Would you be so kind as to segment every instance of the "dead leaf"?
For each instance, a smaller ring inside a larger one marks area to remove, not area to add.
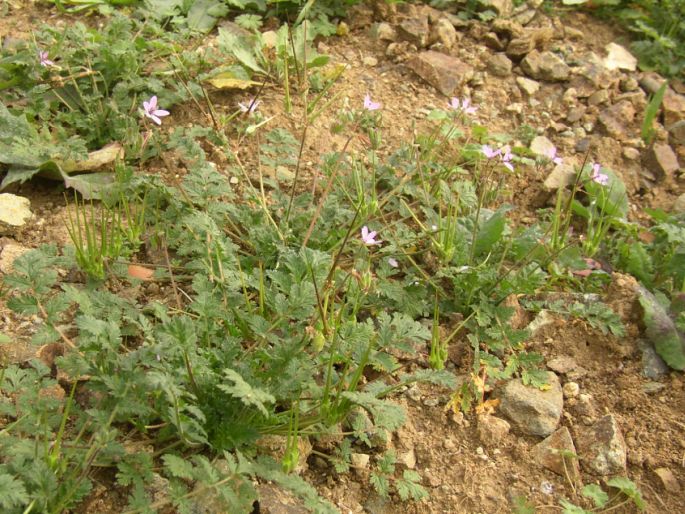
[[[88,158],[82,161],[68,161],[61,163],[62,170],[67,173],[78,172],[84,172],[98,169],[113,162],[117,159],[122,159],[124,155],[123,147],[118,141],[107,145],[100,149],[89,153]]]
[[[219,89],[238,89],[243,90],[255,86],[260,85],[260,83],[255,81],[238,78],[231,72],[222,72],[207,80],[211,85]]]
[[[486,414],[494,414],[494,412],[500,403],[500,399],[494,398],[485,401],[476,406],[475,410],[477,415]]]
[[[154,270],[140,265],[130,264],[128,267],[128,275],[132,278],[144,281],[153,281]]]

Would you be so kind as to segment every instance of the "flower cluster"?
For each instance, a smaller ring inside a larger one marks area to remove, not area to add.
[[[366,225],[361,228],[361,238],[363,243],[368,246],[376,245],[380,245],[382,241],[375,239],[378,233],[375,231],[370,231]]]
[[[484,145],[480,148],[484,156],[489,159],[492,159],[499,156],[501,162],[505,167],[511,171],[514,171],[514,167],[512,163],[513,155],[510,146],[508,145],[496,150],[488,145]]]
[[[598,163],[594,163],[592,166],[592,173],[590,179],[599,184],[604,186],[608,185],[609,179],[608,175],[600,172],[602,166]]]
[[[241,102],[237,104],[241,112],[250,115],[250,116],[254,115],[261,101],[256,99],[251,99],[244,103]]]
[[[381,108],[381,104],[377,102],[372,101],[371,97],[369,93],[367,93],[364,98],[364,102],[363,105],[364,109],[365,109],[369,111],[373,111],[377,110]]]
[[[39,60],[41,66],[45,67],[49,67],[54,65],[53,61],[49,59],[49,55],[47,51],[42,51],[42,50],[38,52],[38,56]]]
[[[460,99],[454,96],[449,103],[448,106],[452,109],[458,112],[461,112],[466,115],[472,115],[476,113],[477,107],[470,105],[470,99],[464,98],[460,103]]]

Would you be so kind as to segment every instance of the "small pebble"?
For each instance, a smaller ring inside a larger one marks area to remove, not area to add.
[[[562,387],[563,394],[565,398],[574,398],[578,396],[580,389],[579,385],[575,382],[568,382]]]

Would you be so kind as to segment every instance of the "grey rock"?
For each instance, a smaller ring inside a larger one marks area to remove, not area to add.
[[[558,189],[563,188],[572,184],[576,176],[576,172],[572,163],[569,163],[565,161],[558,165],[556,165],[548,175],[543,184],[546,191],[555,191]],[[543,319],[554,320],[548,311],[542,310],[531,324],[537,330],[540,326],[538,318]],[[552,323],[549,320],[546,324]]]
[[[30,249],[14,243],[7,243],[0,251],[0,272],[7,274],[12,272],[14,261],[19,257],[30,250]]]
[[[570,75],[570,69],[568,65],[555,54],[549,51],[541,52],[533,50],[521,61],[521,69],[531,78],[548,81],[564,81],[568,79]]]
[[[525,9],[512,16],[513,20],[525,26],[529,24],[535,17],[538,12],[534,9]]]
[[[652,72],[642,75],[638,81],[639,85],[649,94],[653,94],[657,92],[666,80],[662,77],[656,73]]]
[[[589,149],[592,143],[591,139],[586,137],[577,141],[574,147],[575,151],[579,153],[586,153]]]
[[[429,25],[428,18],[424,16],[419,16],[406,19],[401,22],[398,27],[399,34],[401,38],[415,45],[419,48],[423,48],[427,46],[429,41]]]
[[[432,25],[430,41],[432,43],[440,43],[444,48],[449,49],[453,48],[458,40],[459,35],[454,27],[447,18],[440,18]]]
[[[581,120],[587,111],[586,107],[582,106],[578,106],[570,109],[567,113],[566,120],[570,123],[575,123]]]
[[[664,126],[670,126],[680,121],[685,120],[685,96],[675,93],[671,89],[667,89],[663,99],[662,106],[664,117]]]
[[[629,138],[628,130],[632,124],[635,116],[635,110],[632,104],[628,101],[623,101],[603,110],[600,114],[598,118],[599,123],[607,135],[620,141],[624,141]]]
[[[290,492],[272,483],[265,483],[257,485],[257,489],[259,500],[259,512],[267,514],[305,514],[311,511],[304,506],[303,501]]]
[[[493,55],[490,59],[488,63],[488,71],[493,75],[499,77],[506,77],[510,75],[512,70],[512,62],[504,53],[498,53]]]
[[[626,444],[617,421],[612,414],[608,414],[589,427],[580,427],[576,439],[578,451],[581,461],[581,466],[591,473],[601,476],[620,474],[626,472]]]
[[[525,77],[517,77],[516,81],[521,90],[529,96],[533,96],[539,91],[540,87],[539,82],[533,80]]]
[[[624,47],[613,42],[608,44],[605,48],[608,54],[603,63],[608,70],[618,70],[635,71],[637,66],[637,59]]]
[[[551,360],[547,362],[547,367],[551,370],[557,373],[562,374],[566,374],[578,368],[578,363],[572,357],[568,356],[561,356]]]
[[[493,31],[499,35],[510,39],[523,36],[525,31],[521,24],[514,21],[502,18],[497,18],[492,22],[491,26]]]
[[[594,93],[589,96],[587,101],[589,106],[593,106],[598,105],[605,103],[609,100],[609,92],[605,89],[600,89]]]
[[[543,436],[548,436],[555,430],[559,422],[563,408],[563,396],[560,383],[556,374],[548,372],[549,389],[544,391],[523,384],[520,379],[510,380],[503,389],[501,397],[500,409],[524,434]]]
[[[533,39],[528,37],[524,37],[522,38],[515,38],[511,40],[507,46],[506,53],[508,56],[518,61],[535,48],[535,43]]]
[[[552,151],[556,148],[553,142],[544,136],[536,136],[531,142],[530,146],[530,150],[538,157],[548,157]]]
[[[661,143],[657,143],[647,150],[643,157],[642,163],[654,176],[657,181],[661,180],[677,171],[680,168],[676,154],[668,144]]]
[[[479,2],[480,6],[484,9],[491,10],[503,17],[508,17],[512,13],[513,9],[513,4],[512,0],[480,0]]]
[[[652,380],[656,380],[664,376],[669,372],[669,368],[663,360],[657,353],[653,345],[648,343],[645,341],[640,341],[639,347],[642,352],[642,372],[644,376]]]
[[[446,96],[450,96],[458,89],[468,82],[474,75],[474,71],[471,66],[454,57],[437,52],[429,50],[420,53],[409,61],[409,67],[420,77],[439,91]]]
[[[668,127],[669,138],[669,142],[674,145],[685,145],[685,120],[679,121],[673,124]]]
[[[639,83],[634,77],[630,76],[620,80],[619,88],[623,92],[631,92],[637,90],[639,87]]]
[[[377,39],[383,41],[388,41],[392,42],[397,40],[397,32],[393,26],[385,22],[383,22],[376,25],[373,30],[373,36]]]
[[[509,432],[511,427],[507,421],[498,417],[487,415],[479,415],[478,420],[477,431],[480,442],[486,446],[495,446],[500,444]]]
[[[500,51],[504,50],[505,46],[499,38],[496,33],[492,32],[488,32],[482,38],[484,43],[487,47],[492,49],[496,51]]]
[[[673,208],[673,212],[678,214],[685,213],[685,192],[678,197],[674,203]]]
[[[534,446],[532,452],[534,460],[540,465],[564,477],[567,477],[574,482],[580,477],[580,472],[578,459],[572,456],[576,454],[576,449],[572,438],[568,428],[562,427],[541,442]]]
[[[672,494],[679,494],[681,491],[681,486],[673,472],[669,468],[665,468],[661,467],[654,470],[654,472],[660,480],[661,484],[666,491]]]
[[[14,236],[22,232],[33,215],[30,208],[30,199],[9,193],[2,193],[0,196],[0,235]]]

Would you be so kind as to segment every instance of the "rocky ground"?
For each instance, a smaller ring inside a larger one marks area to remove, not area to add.
[[[408,138],[432,108],[444,106],[451,96],[468,97],[478,108],[476,118],[492,132],[509,132],[534,153],[544,155],[549,145],[556,145],[565,162],[548,176],[536,168],[522,168],[509,189],[521,222],[534,221],[538,209],[547,205],[553,191],[588,157],[622,176],[631,198],[631,216],[639,220],[645,207],[685,212],[685,177],[679,162],[685,162],[685,84],[672,80],[658,118],[656,143],[647,149],[639,136],[647,100],[664,82],[657,74],[637,71],[635,58],[627,51],[628,39],[613,26],[577,11],[544,11],[541,0],[530,0],[514,10],[510,0],[491,0],[501,15],[490,23],[467,21],[423,5],[373,2],[354,8],[338,36],[319,42],[318,49],[349,68],[336,92],[356,103],[368,92],[382,104],[386,140]],[[618,474],[630,477],[642,491],[649,513],[680,512],[685,502],[685,390],[682,373],[669,372],[643,339],[636,304],[636,284],[633,278],[616,273],[604,300],[621,314],[628,331],[621,339],[600,333],[582,321],[571,321],[544,311],[534,319],[522,311],[515,321],[523,327],[533,323],[529,348],[545,355],[552,388],[543,392],[512,381],[493,392],[500,406],[479,414],[457,414],[446,407],[451,392],[420,385],[405,391],[395,399],[407,409],[409,422],[386,443],[397,451],[400,465],[420,472],[431,499],[418,503],[401,503],[398,498],[383,500],[368,487],[368,466],[376,454],[363,447],[355,448],[354,472],[341,476],[313,452],[303,463],[302,474],[345,513],[510,513],[518,496],[524,498],[540,512],[560,510],[558,500],[563,497],[587,506],[578,493],[583,484],[598,483]],[[69,244],[63,199],[53,183],[36,181],[10,190],[0,203],[0,272],[6,273],[17,254],[43,243]],[[13,16],[0,21],[0,35],[24,35],[36,20],[50,21],[51,11],[15,9]],[[312,128],[306,151],[310,167],[322,149],[344,143],[329,134],[331,118],[321,117]],[[110,490],[105,476],[83,511],[115,513],[126,493]],[[281,491],[266,488],[261,512],[304,512],[295,501],[290,506]],[[32,321],[18,320],[1,305],[1,330],[28,341]],[[460,375],[469,369],[468,346],[463,341],[450,350],[450,368]],[[286,126],[292,121],[280,111],[280,91],[274,88],[263,95],[264,109]],[[18,363],[33,356],[34,349],[20,343],[10,348],[9,359]],[[175,120],[193,121],[195,115],[190,105],[185,112],[174,112]],[[578,453],[581,462],[561,457],[556,448]],[[633,512],[636,508],[628,506],[615,512]],[[217,97],[217,103],[235,100]]]

